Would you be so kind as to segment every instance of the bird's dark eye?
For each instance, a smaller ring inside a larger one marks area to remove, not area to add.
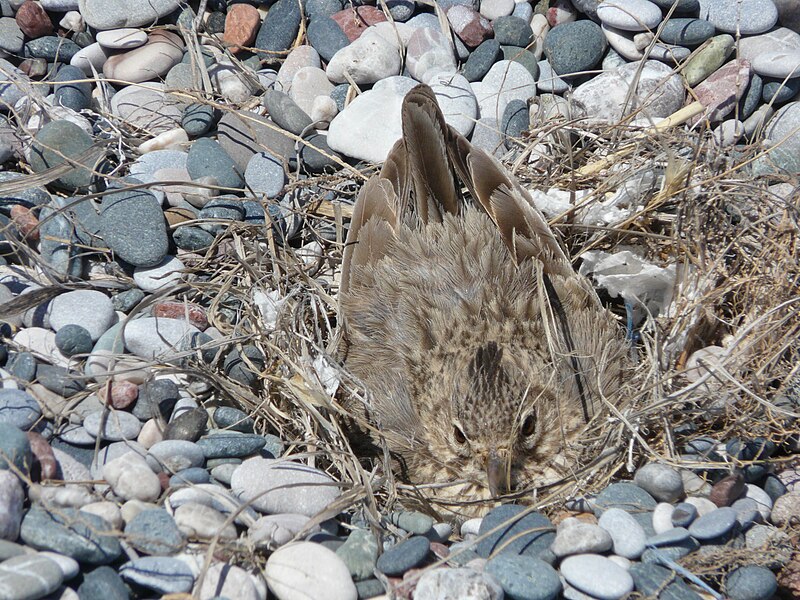
[[[464,433],[461,428],[455,425],[453,430],[453,434],[454,438],[458,444],[462,445],[466,443],[467,439]]]
[[[526,417],[522,424],[521,431],[522,436],[527,437],[532,436],[536,429],[536,420],[535,416],[531,414]]]

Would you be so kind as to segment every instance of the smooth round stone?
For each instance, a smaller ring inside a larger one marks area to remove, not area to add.
[[[233,473],[240,463],[228,463],[224,464],[220,464],[212,468],[210,472],[211,477],[216,481],[229,486],[232,478]]]
[[[87,354],[92,350],[93,342],[90,332],[85,328],[80,325],[74,324],[67,324],[59,329],[55,336],[55,343],[60,352],[66,356],[71,357],[80,354]]]
[[[301,531],[305,531],[306,535],[320,531],[319,527],[308,527],[310,518],[304,515],[288,514],[262,516],[251,525],[248,530],[248,538],[250,542],[260,547],[273,549],[291,542]],[[337,555],[344,560],[344,556],[337,551]],[[377,543],[374,550],[377,556]],[[366,577],[372,574],[371,568]],[[374,558],[371,565],[374,569]]]
[[[710,512],[700,517],[691,524],[689,528],[690,534],[697,539],[702,541],[715,539],[725,535],[731,531],[736,525],[737,521],[737,514],[735,510],[729,507],[723,507]]]
[[[764,520],[767,520],[773,507],[773,502],[769,495],[764,490],[758,486],[753,484],[745,484],[745,491],[744,496],[755,501],[757,505],[759,512]]]
[[[209,483],[211,476],[209,472],[205,469],[200,467],[195,467],[182,470],[176,473],[169,479],[169,487],[176,488],[196,484]]]
[[[657,500],[661,502],[674,502],[684,496],[684,487],[683,482],[678,471],[670,466],[658,463],[650,463],[637,470],[634,477],[634,482]]]
[[[81,47],[70,39],[57,36],[45,36],[28,41],[24,46],[24,56],[27,58],[41,58],[45,59],[49,62],[57,62],[68,64]]]
[[[46,364],[41,364],[37,366],[37,381],[48,390],[60,396],[68,398],[82,391],[85,386],[77,374],[59,366]]]
[[[54,79],[55,87],[55,101],[56,105],[67,107],[75,111],[80,111],[89,108],[91,105],[92,85],[85,81],[79,81],[86,78],[82,70],[74,66],[66,65],[59,70]]]
[[[480,523],[479,534],[481,538],[476,547],[476,551],[482,558],[488,558],[498,551],[502,553],[521,554],[537,557],[543,552],[548,551],[556,535],[552,522],[545,516],[538,512],[529,512],[523,516],[519,515],[526,511],[525,507],[510,504],[496,507],[485,516]],[[501,526],[507,524],[506,528]]]
[[[254,44],[256,48],[262,51],[258,53],[261,58],[272,62],[282,53],[290,48],[298,33],[301,21],[300,5],[290,0],[278,0],[269,10],[260,28]]]
[[[258,195],[263,195],[268,198],[274,198],[280,195],[287,181],[287,178],[282,161],[276,158],[267,152],[257,152],[250,160],[245,171],[244,178],[248,188]]]
[[[761,75],[782,80],[786,78],[795,79],[800,77],[800,70],[797,66],[800,59],[800,33],[785,27],[781,27],[764,34],[740,39],[739,56],[750,62],[754,71]]]
[[[592,70],[599,64],[607,46],[607,42],[601,28],[594,22],[586,20],[564,23],[555,27],[548,33],[544,43],[544,52],[555,73],[562,76]]]
[[[138,287],[147,292],[155,292],[160,291],[180,282],[182,279],[185,266],[181,260],[174,256],[164,256],[160,262],[154,265],[145,267],[136,267],[133,274],[133,278]],[[128,333],[131,329],[129,325],[125,331],[127,343]]]
[[[637,31],[654,30],[661,21],[662,17],[660,7],[647,0],[605,0],[597,6],[597,16],[605,25],[628,31]]]
[[[116,570],[105,566],[93,570],[85,575],[81,584],[78,588],[78,597],[82,600],[127,600],[129,596],[129,592]]]
[[[331,59],[327,66],[326,71],[329,80],[334,83],[346,83],[349,75],[357,84],[371,84],[401,73],[401,57],[396,38],[390,37],[392,30],[391,25],[385,24],[386,28],[371,27],[362,35],[349,45],[338,51]]]
[[[777,589],[777,582],[774,573],[766,568],[753,565],[748,565],[736,569],[727,575],[725,582],[725,590],[728,597],[732,600],[767,600],[773,597]]]
[[[734,47],[734,38],[726,33],[712,38],[707,45],[684,64],[683,72],[683,76],[689,86],[694,86],[705,79],[722,66],[733,51]]]
[[[32,464],[31,446],[27,437],[24,432],[17,427],[7,422],[0,420],[0,469],[8,469],[11,463],[14,467],[27,474]]]
[[[719,31],[732,34],[752,35],[766,32],[774,26],[778,19],[777,8],[772,0],[700,0],[700,8],[699,17],[710,21]]]
[[[662,502],[657,505],[653,512],[652,519],[653,529],[657,535],[673,528],[672,515],[675,509],[671,504]]]
[[[693,521],[698,517],[698,510],[696,506],[685,502],[682,502],[675,506],[675,508],[672,513],[672,525],[675,527],[689,527]]]
[[[410,533],[418,535],[425,535],[430,531],[434,524],[433,520],[430,516],[414,511],[392,512],[389,518],[390,522],[396,526]]]
[[[471,568],[439,569],[426,571],[419,579],[414,590],[414,598],[418,600],[431,600],[447,597],[469,599],[498,600],[503,598],[503,588],[499,585],[496,577],[489,577]],[[544,596],[536,596],[541,599]]]
[[[228,522],[226,516],[221,512],[209,506],[191,502],[179,505],[175,510],[174,517],[179,529],[188,537],[204,540],[218,539],[228,541],[236,540],[237,535],[236,528],[233,524]]]
[[[610,508],[603,513],[598,521],[599,527],[607,531],[613,542],[613,552],[618,555],[630,559],[638,559],[645,550],[646,535],[644,530],[634,518],[627,512],[618,508]]]
[[[180,551],[185,543],[184,537],[178,528],[173,517],[162,508],[144,510],[140,512],[129,521],[125,528],[125,538],[133,547],[142,552],[155,555],[171,555]]]
[[[545,59],[538,62],[539,74],[537,81],[537,88],[541,93],[562,94],[569,90],[569,85],[554,72],[549,62]]]
[[[633,564],[629,571],[634,581],[636,591],[643,596],[648,597],[678,600],[699,600],[700,596],[691,589],[681,578],[677,577],[674,571],[655,564]]]
[[[118,257],[137,267],[151,267],[160,263],[164,258],[168,250],[168,239],[165,220],[159,203],[151,192],[144,190],[124,190],[107,193],[103,198],[100,219],[100,233],[105,241]]]
[[[794,521],[800,520],[800,492],[789,492],[776,500],[773,507],[769,518],[771,522],[779,527],[783,527]]]
[[[329,62],[336,53],[351,42],[346,35],[335,21],[328,17],[320,17],[312,20],[307,29],[307,36],[308,42],[318,53],[325,62]]]
[[[533,37],[533,33],[529,23],[520,18],[513,16],[504,16],[496,19],[492,24],[494,31],[495,39],[502,45],[507,45],[520,47],[524,48],[531,44]]]
[[[493,65],[489,72],[481,82],[473,83],[472,88],[478,102],[479,113],[482,118],[495,118],[502,123],[502,117],[508,103],[514,100],[521,100],[526,102],[536,94],[535,80],[530,72],[519,62],[506,60],[502,60]]]
[[[253,433],[254,420],[243,411],[234,407],[220,406],[213,412],[213,423],[220,429],[228,429],[245,433]]]
[[[26,600],[43,597],[57,590],[61,585],[64,579],[63,573],[55,561],[41,554],[26,554],[9,558],[0,563],[0,587],[3,591],[3,597],[12,600]]]
[[[93,145],[94,141],[89,134],[76,124],[65,120],[55,120],[44,125],[35,135],[35,141],[30,150],[30,163],[32,170],[36,173],[64,164],[65,160],[62,156],[74,158],[83,154]],[[72,168],[53,182],[66,190],[73,191],[88,187],[93,177],[91,171],[85,168]],[[99,150],[82,161],[88,168],[93,168],[100,154]]]
[[[35,504],[28,512],[23,520],[20,534],[25,543],[35,548],[55,551],[68,556],[80,562],[96,565],[109,563],[115,560],[123,553],[118,538],[112,534],[110,525],[103,519],[95,515],[84,513],[72,508],[61,508],[57,511],[50,512]]]
[[[373,533],[367,530],[355,529],[350,534],[345,542],[336,550],[336,554],[344,561],[352,577],[357,581],[367,579],[373,575],[378,555],[378,546],[377,541]]]
[[[189,150],[186,167],[192,178],[197,178],[209,175],[214,177],[220,186],[238,189],[242,187],[243,181],[237,170],[235,163],[228,153],[221,147],[219,143],[209,138],[200,138],[194,142]]]
[[[245,502],[250,502],[253,508],[261,512],[272,514],[279,513],[295,513],[313,516],[328,506],[340,496],[341,490],[331,478],[323,472],[298,463],[256,457],[244,461],[234,473],[231,482],[231,488],[234,494]]]
[[[264,576],[271,591],[280,600],[298,600],[303,597],[314,598],[320,600],[355,600],[358,596],[346,564],[332,551],[314,542],[298,542],[283,546],[271,554],[264,569]]]
[[[117,321],[117,317],[110,299],[101,292],[93,290],[76,290],[59,295],[50,304],[50,325],[57,333],[62,328],[69,324],[79,325],[89,332],[94,342]]]
[[[427,83],[434,74],[443,73],[454,74],[457,66],[449,41],[439,29],[427,28],[419,28],[412,33],[407,43],[406,66],[409,75],[420,81]]]
[[[136,48],[145,44],[148,39],[147,33],[141,29],[135,28],[122,28],[113,30],[99,31],[96,36],[96,41],[105,48],[116,50],[126,50]]]
[[[508,598],[523,600],[551,600],[557,598],[562,589],[561,582],[555,569],[542,560],[529,556],[501,553],[486,563],[485,571],[499,582]]]
[[[42,412],[38,403],[34,398],[24,391],[17,389],[3,389],[0,389],[0,422],[6,423],[14,426],[22,430],[28,430],[41,418]]]
[[[430,550],[430,541],[426,538],[422,536],[413,536],[405,540],[398,543],[387,550],[379,557],[376,563],[376,568],[388,576],[400,576],[407,571],[419,565],[427,556]]]
[[[16,540],[18,536],[23,515],[23,505],[26,495],[19,480],[15,474],[8,470],[0,470],[0,540]]]
[[[634,586],[632,578],[626,570],[607,558],[599,555],[591,554],[583,554],[566,558],[560,565],[560,572],[569,584],[581,591],[594,597],[604,600],[616,600],[633,591]]]
[[[109,441],[135,440],[141,428],[141,422],[133,415],[129,413],[121,411],[110,410],[105,419],[103,419],[103,412],[93,412],[84,419],[83,426],[90,435]]]
[[[694,506],[697,510],[698,516],[703,516],[719,508],[712,502],[708,498],[700,497],[688,497],[685,502],[689,504]]]
[[[757,502],[751,498],[743,498],[736,501],[730,506],[737,512],[737,520],[742,530],[746,529],[755,522],[761,518],[761,514],[759,511],[759,506]]]
[[[692,47],[700,45],[713,36],[715,32],[715,28],[713,24],[706,20],[691,18],[671,18],[664,26],[659,36],[660,40],[668,44]]]
[[[488,39],[483,42],[472,52],[464,65],[462,75],[470,82],[480,81],[489,71],[492,66],[501,59],[503,53],[499,42],[494,39]]]
[[[6,53],[18,55],[22,53],[24,45],[24,34],[15,20],[9,17],[4,17],[0,19],[0,50]]]
[[[499,17],[511,15],[515,7],[515,2],[512,0],[482,0],[480,3],[480,14],[491,21],[495,20]]]
[[[775,105],[784,103],[796,97],[800,90],[800,77],[792,79],[785,80],[767,79],[765,78],[763,83],[762,98],[765,103],[770,103]]]
[[[249,456],[256,453],[266,445],[266,441],[263,436],[255,434],[248,434],[231,431],[215,432],[199,439],[196,443],[203,451],[207,459],[212,458],[228,458]]]
[[[613,543],[611,535],[603,528],[593,524],[581,522],[576,519],[567,518],[558,525],[556,536],[550,548],[557,558],[575,554],[600,553],[611,549]]]
[[[139,558],[124,564],[120,568],[120,576],[125,580],[142,587],[164,595],[190,592],[195,580],[192,570],[184,561],[174,558],[152,556]]]
[[[596,498],[593,506],[594,514],[599,517],[606,510],[613,507],[620,508],[629,512],[648,511],[654,510],[657,504],[656,500],[646,491],[635,484],[629,483],[615,483],[606,487]]]
[[[180,4],[179,0],[80,0],[79,7],[81,14],[88,25],[98,30],[105,30],[119,28],[133,28],[152,24],[176,10]]]
[[[504,59],[517,62],[526,68],[531,75],[536,80],[539,76],[539,70],[538,61],[535,55],[527,49],[515,46],[502,46],[502,50]]]
[[[206,133],[212,128],[215,118],[213,107],[203,104],[196,103],[188,105],[185,109],[182,116],[181,125],[188,135],[195,137],[201,136]]]
[[[129,452],[105,464],[102,469],[103,477],[107,480],[115,494],[125,500],[139,500],[145,502],[154,502],[161,494],[161,485],[157,475],[148,467],[146,460],[134,452]]]

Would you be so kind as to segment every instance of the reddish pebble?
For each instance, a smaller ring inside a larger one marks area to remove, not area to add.
[[[52,449],[44,437],[40,433],[29,431],[27,435],[31,448],[34,459],[34,464],[31,473],[33,481],[42,481],[56,478],[58,471],[58,465]]]
[[[53,32],[52,22],[46,12],[39,3],[32,0],[26,0],[20,7],[15,15],[15,19],[19,27],[26,36],[33,39],[48,35]]]
[[[43,77],[47,74],[47,61],[42,58],[29,58],[20,62],[19,67],[21,71],[33,79],[39,79]]]
[[[21,237],[29,241],[34,242],[39,241],[39,235],[38,226],[39,222],[35,215],[27,207],[16,204],[11,206],[10,215],[15,226]]]
[[[207,319],[205,309],[196,304],[169,301],[156,304],[153,309],[152,314],[156,317],[176,319],[183,319],[187,317],[190,324],[202,331],[208,328],[209,324]]]
[[[261,24],[261,18],[257,9],[249,4],[235,4],[228,9],[225,24],[225,28],[223,37],[223,41],[228,45],[233,53],[237,52],[243,47],[250,46],[254,41]]]
[[[745,492],[745,483],[741,474],[735,474],[726,477],[714,484],[709,495],[710,500],[719,507],[725,507],[729,506]]]
[[[373,6],[364,5],[356,8],[348,8],[338,12],[334,13],[331,17],[340,27],[351,42],[357,40],[367,27],[387,20],[385,16],[381,10]]]
[[[166,472],[162,471],[163,472],[157,473],[158,477],[162,490],[167,490],[169,486],[170,475]]]
[[[493,30],[490,21],[481,15],[476,11],[464,5],[453,5],[447,11],[447,17],[454,32],[462,41],[467,47],[474,48],[481,44],[484,40],[492,36]]]
[[[111,387],[110,399],[109,400],[112,407],[119,410],[125,409],[131,406],[138,398],[139,390],[137,385],[128,381],[119,381],[113,383]]]
[[[750,63],[743,59],[736,59],[723,66],[694,88],[693,95],[689,97],[690,102],[695,96],[706,108],[704,112],[690,120],[688,124],[692,125],[704,119],[714,122],[721,120],[733,111],[742,95],[747,91],[750,79]]]
[[[450,552],[449,548],[443,544],[438,542],[431,542],[430,547],[431,550],[436,557],[440,559],[444,559],[448,557]]]

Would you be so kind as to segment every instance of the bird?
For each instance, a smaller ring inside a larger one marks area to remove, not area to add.
[[[344,365],[366,388],[365,400],[347,407],[368,421],[373,440],[388,449],[395,475],[414,489],[427,511],[455,521],[482,515],[509,494],[527,492],[567,476],[574,465],[574,448],[586,426],[605,406],[619,404],[625,380],[629,376],[628,345],[616,317],[602,305],[591,283],[577,271],[530,195],[496,158],[476,147],[447,123],[431,88],[421,83],[406,94],[401,108],[402,136],[392,147],[379,172],[367,180],[357,196],[343,252],[339,304],[343,333],[339,351]]]

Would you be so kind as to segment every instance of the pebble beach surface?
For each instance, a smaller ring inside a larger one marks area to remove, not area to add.
[[[177,594],[241,600],[349,599],[391,596],[420,599],[621,599],[632,592],[658,599],[770,600],[777,591],[776,573],[792,560],[800,511],[800,471],[792,461],[769,462],[781,449],[765,438],[721,439],[689,435],[677,453],[702,467],[691,469],[654,461],[591,497],[572,500],[558,516],[508,504],[456,527],[413,511],[387,513],[380,536],[357,511],[314,518],[342,500],[344,486],[288,449],[291,442],[259,427],[250,414],[216,401],[212,385],[168,370],[190,357],[221,365],[226,375],[245,388],[255,388],[266,359],[254,344],[228,345],[208,318],[211,302],[188,302],[172,290],[204,276],[195,267],[231,224],[267,226],[280,243],[298,240],[303,224],[295,210],[313,199],[349,204],[358,169],[382,161],[401,134],[399,112],[404,94],[421,81],[433,87],[448,122],[474,144],[503,158],[534,123],[553,118],[648,127],[690,105],[698,107],[681,127],[710,128],[717,145],[758,144],[771,149],[746,167],[786,196],[800,171],[800,3],[796,0],[559,0],[546,4],[509,0],[383,1],[376,5],[325,0],[179,2],[174,0],[0,0],[0,307],[37,295],[58,279],[83,284],[6,314],[0,326],[0,600],[120,600]],[[679,564],[689,555],[711,555],[726,545],[751,556],[716,582],[706,582]],[[294,244],[298,256],[317,260],[332,232]],[[266,559],[257,564],[208,549],[211,541],[220,547],[240,545]],[[255,289],[262,318],[274,322],[281,300]],[[321,185],[317,175],[349,172],[349,194]],[[785,394],[788,410],[799,411],[800,381]],[[108,273],[121,274],[126,286],[104,286]],[[215,307],[236,324],[237,308]],[[37,265],[20,248],[37,251]],[[531,158],[547,152],[544,139]]]

